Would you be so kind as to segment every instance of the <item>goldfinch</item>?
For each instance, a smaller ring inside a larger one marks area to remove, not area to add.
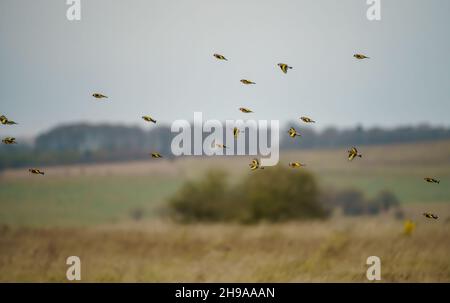
[[[249,80],[243,79],[241,80],[240,81],[240,82],[246,85],[255,84],[256,84],[256,83]]]
[[[291,168],[299,168],[307,165],[304,164],[299,162],[290,162],[289,165]]]
[[[441,181],[434,178],[429,177],[425,177],[424,180],[427,182],[431,183],[435,183],[439,184],[440,182]]]
[[[142,119],[148,122],[156,123],[156,119],[155,121],[152,117],[148,116],[142,116]]]
[[[253,159],[251,163],[250,162],[249,166],[251,170],[255,170],[259,168],[260,169],[264,169],[264,167],[260,166],[260,163],[258,159]]]
[[[12,137],[7,137],[2,140],[3,143],[8,145],[9,144],[16,144],[17,142],[15,141],[16,139]]]
[[[432,213],[426,212],[422,214],[427,218],[434,219],[438,219],[438,216]]]
[[[288,133],[291,138],[295,138],[297,136],[302,136],[294,129],[296,128],[291,127],[288,132]]]
[[[238,138],[238,136],[241,131],[236,127],[234,127],[233,132],[234,137],[237,138]]]
[[[315,123],[315,121],[308,117],[302,116],[304,117],[300,117],[301,120],[306,123]]]
[[[352,55],[357,59],[360,60],[364,59],[368,59],[371,57],[368,57],[362,54],[356,54]]]
[[[8,125],[19,124],[13,121],[8,119],[6,116],[2,115],[0,117],[0,123],[4,125]]]
[[[360,157],[361,159],[362,155],[358,153],[357,149],[354,147],[353,147],[349,150],[348,151],[348,160],[351,161],[356,157]]]
[[[288,64],[281,63],[276,64],[279,66],[282,71],[282,72],[286,74],[288,70],[288,69],[292,69],[292,67],[287,65]]]
[[[30,168],[29,171],[30,173],[35,174],[44,175],[44,172],[38,169],[32,168]]]
[[[98,93],[94,93],[92,96],[95,98],[100,99],[104,98],[108,98],[108,97],[102,94]]]
[[[213,55],[216,59],[221,60],[229,61],[224,57],[225,56],[216,53]]]
[[[253,113],[253,111],[249,109],[242,107],[238,109],[240,110],[240,111],[244,113]]]
[[[154,153],[151,153],[152,158],[162,158],[162,155],[157,152],[152,152]]]

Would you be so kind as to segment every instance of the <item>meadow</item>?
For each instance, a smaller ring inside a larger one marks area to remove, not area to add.
[[[65,257],[77,254],[82,260],[83,281],[225,281],[256,282],[339,281],[365,281],[366,257],[373,255],[381,257],[383,281],[411,281],[418,282],[441,281],[450,282],[450,263],[448,256],[450,249],[450,187],[445,185],[450,183],[450,140],[424,143],[362,147],[363,158],[349,163],[346,159],[346,149],[291,151],[282,153],[280,164],[285,166],[288,161],[300,161],[307,164],[307,168],[316,174],[321,188],[325,190],[336,188],[359,188],[370,197],[381,189],[389,189],[399,197],[407,218],[416,222],[417,227],[411,236],[402,235],[403,221],[395,219],[392,214],[352,218],[335,215],[330,220],[256,225],[214,224],[180,225],[164,219],[164,206],[167,200],[186,180],[202,176],[208,169],[227,170],[233,183],[239,182],[239,178],[250,172],[247,165],[252,157],[181,158],[174,161],[169,160],[87,165],[44,168],[46,176],[30,176],[26,169],[6,170],[0,176],[0,281],[65,281]],[[428,220],[421,215],[425,210],[440,214],[439,221]],[[422,180],[427,176],[433,176],[441,180],[441,184],[428,184]]]

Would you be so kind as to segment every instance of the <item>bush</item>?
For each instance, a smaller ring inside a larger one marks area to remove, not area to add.
[[[268,167],[264,169],[252,172],[237,185],[231,186],[227,185],[226,175],[222,172],[210,172],[201,180],[188,182],[169,200],[169,206],[173,217],[184,222],[205,221],[237,221],[243,223],[254,223],[265,220],[275,222],[297,219],[324,218],[328,214],[318,201],[319,193],[314,176],[310,173],[304,171],[278,167]]]
[[[327,196],[328,199],[327,204],[330,208],[336,207],[341,208],[344,215],[354,216],[367,214],[370,215],[376,215],[382,212],[386,212],[393,208],[398,208],[400,205],[399,201],[395,195],[391,192],[386,190],[379,192],[373,199],[367,200],[363,193],[361,191],[354,189],[346,189]]]
[[[242,184],[238,186],[236,193],[239,193],[242,208],[238,215],[240,221],[247,222],[257,222],[263,220],[275,222],[297,219],[325,218],[328,214],[318,200],[319,192],[314,175],[304,170],[295,170],[278,166],[267,168],[263,171],[254,172],[245,179]]]

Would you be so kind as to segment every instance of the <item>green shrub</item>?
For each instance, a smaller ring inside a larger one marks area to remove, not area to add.
[[[266,167],[265,169],[251,172],[237,185],[231,186],[227,183],[226,173],[220,172],[210,172],[203,178],[197,181],[189,181],[170,199],[169,206],[172,217],[183,222],[210,221],[237,221],[243,223],[255,223],[261,221],[277,222],[298,219],[325,218],[328,214],[318,200],[319,193],[315,178],[311,173],[305,171],[279,167]]]

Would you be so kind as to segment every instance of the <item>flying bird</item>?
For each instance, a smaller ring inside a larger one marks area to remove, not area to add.
[[[353,147],[349,150],[348,151],[348,160],[351,161],[356,157],[360,157],[361,159],[362,155],[358,153],[358,150],[354,147]]]
[[[240,110],[240,111],[244,113],[253,113],[253,111],[249,109],[242,107],[238,109]]]
[[[148,122],[156,123],[156,119],[155,121],[152,117],[148,116],[142,116],[142,119]]]
[[[15,141],[16,139],[12,137],[7,137],[2,140],[3,143],[8,145],[9,144],[16,144],[17,142]]]
[[[291,138],[295,138],[297,136],[302,136],[294,129],[296,128],[291,127],[288,132],[288,133]]]
[[[259,169],[263,169],[265,168],[261,166],[259,160],[257,159],[253,159],[251,163],[249,165],[251,170],[255,170],[259,168]]]
[[[362,54],[354,54],[353,56],[357,59],[361,60],[364,59],[368,59],[371,57],[368,57]]]
[[[29,171],[30,173],[35,174],[44,175],[44,172],[38,169],[32,168],[30,168]]]
[[[303,116],[299,118],[301,119],[301,120],[306,123],[315,123],[315,121],[308,117]]]
[[[246,85],[255,84],[256,84],[256,83],[249,80],[243,79],[241,80],[240,81],[240,82]]]
[[[13,121],[8,119],[6,116],[2,115],[0,117],[0,123],[4,125],[10,125],[19,124]]]
[[[434,219],[438,219],[438,216],[432,213],[426,212],[422,214],[427,218]]]
[[[241,131],[236,127],[234,127],[233,132],[234,137],[237,139],[239,134]]]
[[[95,98],[100,99],[104,98],[108,98],[108,96],[98,93],[94,93],[92,96]]]
[[[152,152],[154,153],[151,153],[152,158],[162,158],[162,155],[157,152]]]
[[[290,162],[289,165],[290,167],[295,168],[299,168],[307,165],[299,162]]]
[[[439,184],[440,182],[441,181],[434,178],[429,177],[425,177],[424,180],[427,182],[431,183],[435,183]]]
[[[288,69],[292,69],[292,67],[287,65],[288,64],[281,63],[276,64],[278,65],[283,72],[284,73],[286,74],[288,70]]]
[[[219,60],[223,60],[228,61],[224,56],[219,54],[215,53],[213,56]]]

